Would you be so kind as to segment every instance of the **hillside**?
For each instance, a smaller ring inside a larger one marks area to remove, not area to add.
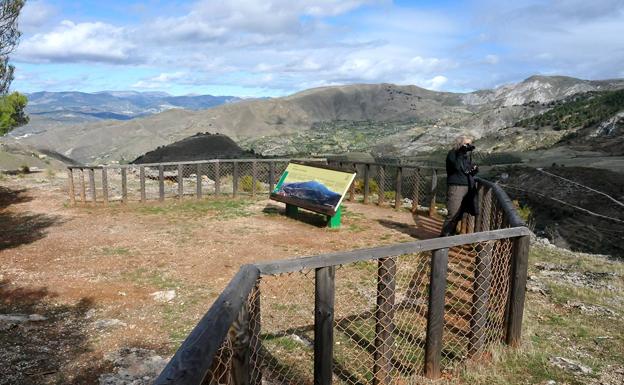
[[[223,159],[246,158],[254,157],[254,154],[243,150],[230,138],[221,134],[199,133],[182,140],[165,146],[160,147],[139,157],[132,162],[136,164],[203,160],[208,159]]]
[[[190,96],[173,96],[162,92],[104,91],[95,93],[75,92],[38,92],[27,94],[29,101],[26,111],[29,115],[31,120],[29,124],[16,130],[9,135],[16,137],[54,129],[62,125],[95,122],[105,120],[115,120],[122,121],[154,114],[176,108],[195,110],[205,109],[228,103],[239,101],[238,97],[226,96],[198,95]]]
[[[355,141],[360,141],[359,147],[377,147],[391,150],[394,155],[410,155],[434,150],[449,143],[458,133],[467,131],[478,138],[491,136],[521,120],[549,110],[548,103],[581,92],[624,88],[624,80],[589,81],[563,77],[549,77],[537,76],[517,84],[464,94],[431,91],[414,86],[400,86],[388,84],[365,84],[312,89],[283,98],[243,101],[200,111],[169,110],[152,116],[125,121],[108,121],[77,126],[63,126],[20,140],[37,147],[47,147],[83,162],[106,162],[132,159],[157,147],[181,140],[196,133],[205,131],[222,133],[265,155],[275,155],[306,152],[318,153],[327,151],[340,152],[341,148],[325,148],[321,145],[340,130],[337,140],[348,148]],[[381,136],[358,135],[362,128],[371,127],[386,127]],[[298,142],[302,145],[291,145]]]
[[[568,167],[554,166],[539,170],[525,167],[515,167],[498,170],[496,174],[509,195],[527,207],[532,214],[531,222],[537,233],[552,240],[556,245],[577,251],[606,254],[624,259],[624,246],[621,241],[624,230],[624,174],[610,171],[584,167]]]

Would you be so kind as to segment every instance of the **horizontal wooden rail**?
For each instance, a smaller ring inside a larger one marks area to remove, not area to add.
[[[189,165],[219,163],[250,163],[255,162],[259,163],[280,162],[289,162],[293,161],[308,162],[326,162],[325,158],[284,158],[264,159],[250,158],[248,159],[215,159],[192,161],[163,162],[159,163],[148,163],[126,164],[112,164],[104,166],[100,165],[72,165],[66,166],[70,169],[100,169],[104,167],[111,168],[130,168],[143,166],[146,167],[157,167],[161,165],[167,166]]]
[[[259,269],[253,265],[244,265],[226,287],[209,310],[199,322],[185,340],[156,380],[153,385],[175,384],[180,385],[191,385],[201,384],[206,374],[211,367],[215,355],[225,339],[232,324],[247,300],[259,277]]]
[[[502,208],[504,212],[508,222],[511,227],[522,227],[526,226],[525,222],[521,219],[516,210],[513,203],[501,186],[496,183],[480,178],[475,178],[479,183],[488,187],[492,189],[494,195]]]
[[[396,244],[372,248],[354,250],[345,252],[332,253],[314,256],[272,261],[264,263],[256,264],[262,275],[270,275],[293,272],[308,269],[314,269],[328,266],[345,264],[357,261],[372,260],[388,257],[393,257],[408,254],[447,248],[484,241],[526,236],[530,234],[530,230],[524,226],[469,234],[423,240]]]

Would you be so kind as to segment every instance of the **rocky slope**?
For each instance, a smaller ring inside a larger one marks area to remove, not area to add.
[[[549,108],[547,103],[581,92],[624,88],[624,80],[588,81],[565,77],[534,76],[522,82],[493,89],[463,94],[430,91],[414,86],[400,86],[389,84],[365,84],[312,89],[283,98],[245,101],[200,111],[169,110],[156,115],[128,121],[109,121],[78,126],[64,126],[20,140],[38,147],[46,147],[83,162],[106,162],[134,158],[157,147],[178,141],[196,133],[206,131],[226,134],[238,141],[244,141],[253,149],[271,148],[269,155],[288,153],[290,138],[310,132],[325,124],[327,133],[318,138],[317,143],[322,143],[333,131],[332,124],[351,122],[346,138],[357,137],[358,131],[363,125],[372,123],[386,125],[390,130],[374,143],[365,142],[364,146],[390,146],[397,155],[406,155],[433,150],[450,142],[457,133],[468,132],[478,138],[490,136],[522,119],[544,112]],[[285,144],[275,146],[280,140]]]

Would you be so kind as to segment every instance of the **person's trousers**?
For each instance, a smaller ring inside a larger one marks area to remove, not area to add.
[[[447,191],[447,207],[448,213],[443,225],[441,236],[455,235],[457,226],[462,217],[466,211],[467,203],[468,205],[467,198],[469,190],[469,186],[457,185],[449,185]]]

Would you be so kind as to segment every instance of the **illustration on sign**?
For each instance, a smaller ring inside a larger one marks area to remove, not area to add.
[[[274,191],[275,194],[287,197],[295,198],[336,210],[340,204],[350,185],[355,177],[354,173],[344,172],[292,163],[290,163],[282,175]]]

